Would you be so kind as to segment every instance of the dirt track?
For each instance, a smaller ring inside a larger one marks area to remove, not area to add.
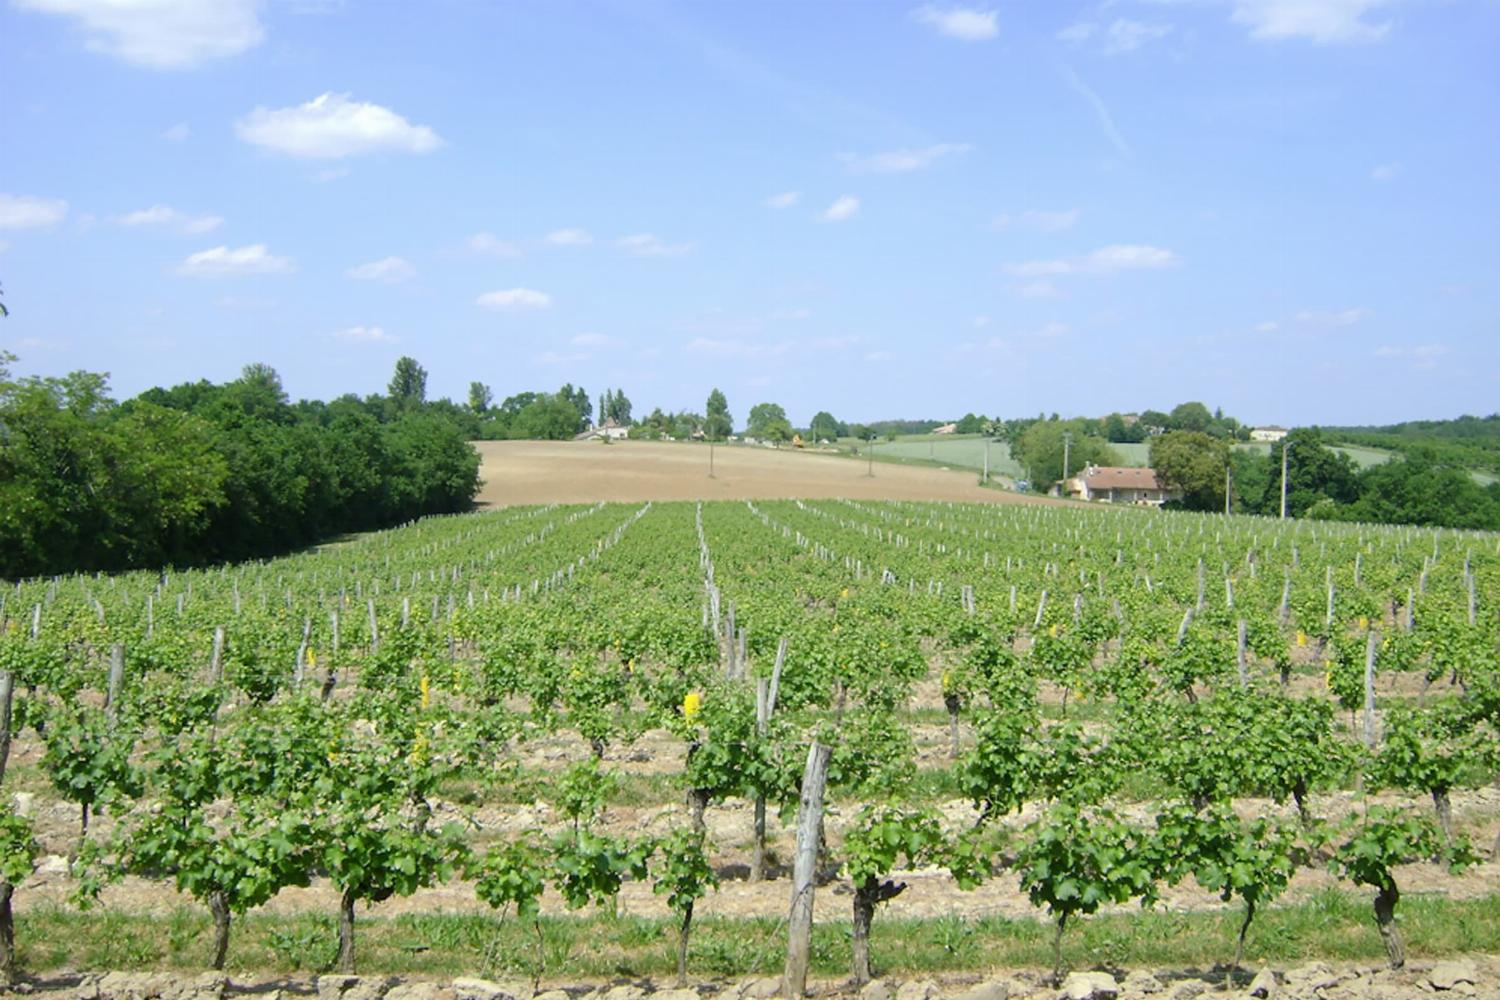
[[[1059,501],[979,486],[974,471],[951,471],[925,467],[875,463],[873,479],[862,462],[836,456],[745,446],[722,446],[714,448],[714,478],[708,478],[709,446],[702,444],[654,442],[563,442],[509,441],[474,443],[483,460],[480,477],[485,481],[477,502],[488,507],[560,502],[777,499],[788,498],[823,498],[933,500],[1000,503],[1055,503]]]

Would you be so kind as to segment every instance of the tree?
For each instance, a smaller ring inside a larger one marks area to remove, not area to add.
[[[1151,430],[1165,430],[1171,428],[1172,418],[1168,415],[1159,411],[1149,409],[1139,413],[1138,424],[1146,429],[1149,434]]]
[[[1174,408],[1169,416],[1167,426],[1168,430],[1207,432],[1213,423],[1213,416],[1203,403],[1195,401],[1180,404]]]
[[[557,397],[572,406],[576,412],[577,416],[573,433],[578,433],[588,429],[593,417],[593,405],[587,392],[584,388],[580,387],[576,389],[570,383],[566,383],[558,390]],[[598,419],[602,423],[607,415],[601,412]]]
[[[1230,447],[1226,441],[1213,438],[1202,431],[1171,431],[1153,439],[1150,446],[1150,464],[1166,485],[1183,491],[1182,507],[1203,511],[1222,510],[1224,506],[1225,472],[1229,465]]]
[[[703,430],[710,440],[725,440],[733,433],[733,421],[728,409],[727,399],[717,387],[711,391],[706,403],[706,417]]]
[[[1118,465],[1119,458],[1103,439],[1087,433],[1083,421],[1043,421],[1034,423],[1027,429],[1013,448],[1014,455],[1027,471],[1033,483],[1039,486],[1073,475],[1089,464],[1102,465]],[[1071,434],[1071,443],[1065,447],[1064,434]],[[1068,459],[1066,474],[1063,469],[1065,451]]]
[[[419,405],[425,401],[427,373],[415,359],[409,356],[403,356],[397,360],[393,375],[388,386],[388,395],[399,404],[405,406]]]
[[[1326,447],[1321,432],[1314,428],[1300,428],[1290,432],[1282,441],[1273,444],[1270,457],[1272,471],[1265,495],[1258,506],[1261,513],[1276,513],[1279,509],[1281,482],[1280,467],[1284,450],[1290,448],[1288,457],[1287,488],[1289,513],[1295,517],[1305,516],[1313,505],[1325,499],[1337,504],[1353,504],[1358,498],[1358,482],[1356,470],[1349,456]]]
[[[483,415],[489,410],[493,399],[492,393],[489,387],[480,381],[472,381],[469,386],[468,399],[469,409],[476,414]]]
[[[836,441],[839,436],[839,426],[837,421],[828,411],[819,411],[812,419],[809,432],[814,442],[819,442],[824,440]]]
[[[959,434],[977,434],[982,432],[984,427],[984,421],[982,417],[970,412],[956,422],[955,432]]]
[[[769,437],[768,429],[771,424],[777,422],[784,423],[788,426],[785,410],[777,403],[762,402],[751,407],[747,421],[746,434],[760,437]]]
[[[601,423],[611,419],[621,426],[629,426],[631,422],[632,403],[622,390],[617,389],[612,391],[606,389],[599,413],[599,419]]]

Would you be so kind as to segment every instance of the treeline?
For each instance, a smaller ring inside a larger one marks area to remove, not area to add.
[[[235,381],[217,385],[206,381],[150,390],[124,403],[111,399],[104,375],[79,371],[61,378],[11,378],[8,355],[0,355],[0,576],[11,578],[72,572],[199,564],[276,554],[345,532],[380,528],[423,515],[467,510],[478,488],[479,457],[468,443],[454,403],[423,403],[422,393],[290,403],[275,371],[265,365],[249,365]]]
[[[554,393],[528,391],[509,396],[497,405],[492,403],[492,392],[486,384],[477,381],[470,384],[467,411],[460,410],[458,421],[467,428],[470,438],[489,440],[523,439],[568,440],[593,425],[596,411],[587,390],[567,383]],[[600,395],[598,403],[598,423],[603,424],[611,420],[621,426],[630,426],[633,406],[623,390],[611,389]]]
[[[1384,449],[1404,454],[1419,450],[1445,464],[1500,473],[1500,413],[1484,417],[1465,415],[1452,420],[1416,421],[1377,427],[1326,427],[1321,429],[1328,439],[1337,443]]]
[[[1436,450],[1415,446],[1390,461],[1360,470],[1348,455],[1329,447],[1330,439],[1315,427],[1291,431],[1283,441],[1273,444],[1268,455],[1230,446],[1199,432],[1170,432],[1152,440],[1151,465],[1162,479],[1185,493],[1180,508],[1217,511],[1225,508],[1226,467],[1234,512],[1278,516],[1281,510],[1283,449],[1286,457],[1286,503],[1288,516],[1332,520],[1424,525],[1466,529],[1500,530],[1500,482],[1481,487],[1465,465],[1450,461]]]

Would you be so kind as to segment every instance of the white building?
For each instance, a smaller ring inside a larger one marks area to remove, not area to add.
[[[1278,442],[1285,438],[1288,433],[1288,429],[1277,426],[1266,426],[1252,429],[1250,436],[1251,441],[1269,443]]]

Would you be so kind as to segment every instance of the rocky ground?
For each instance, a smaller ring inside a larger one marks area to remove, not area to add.
[[[1287,1000],[1386,1000],[1500,997],[1500,956],[1492,955],[1431,963],[1413,962],[1400,971],[1382,967],[1312,963],[1289,969],[1264,968],[1227,978],[1222,971],[1186,970],[1082,971],[1069,974],[1059,987],[1042,972],[1023,972],[875,981],[855,990],[848,982],[813,983],[810,996],[856,1000],[1191,1000],[1195,998],[1283,998]],[[767,1000],[780,994],[780,981],[774,977],[708,982],[677,990],[649,982],[556,985],[464,978],[442,981],[330,975],[299,979],[232,980],[217,972],[196,976],[113,972],[101,974],[63,974],[22,982],[4,995],[48,996],[64,1000],[288,1000],[299,998],[323,1000]]]

